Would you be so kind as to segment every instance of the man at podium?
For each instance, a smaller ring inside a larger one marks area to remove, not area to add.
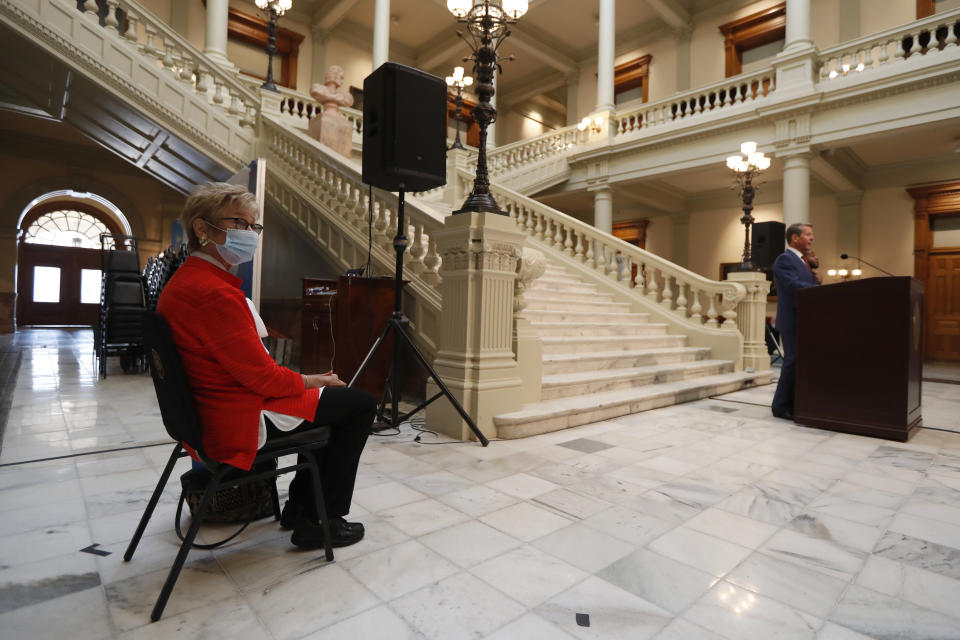
[[[797,293],[799,289],[818,285],[806,256],[814,241],[813,225],[803,223],[790,224],[786,231],[787,250],[774,261],[773,267],[777,297],[776,327],[781,336],[784,352],[783,362],[780,376],[772,404],[772,414],[777,417],[792,420],[794,412],[794,394],[797,351]]]

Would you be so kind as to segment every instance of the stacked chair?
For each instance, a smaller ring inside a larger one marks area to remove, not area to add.
[[[155,310],[160,293],[173,274],[185,260],[187,256],[186,245],[172,245],[155,257],[149,257],[143,273],[146,286],[147,307],[151,310]]]
[[[141,272],[136,237],[117,234],[101,234],[101,259],[102,281],[99,325],[96,338],[96,353],[98,358],[100,376],[106,378],[107,357],[120,357],[124,372],[142,371],[144,367],[143,348],[142,312],[146,307],[145,282]]]

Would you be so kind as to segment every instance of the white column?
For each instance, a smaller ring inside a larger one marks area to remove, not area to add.
[[[224,66],[235,66],[227,59],[227,45],[229,0],[207,0],[206,9],[206,35],[204,53],[214,61]]]
[[[802,152],[785,158],[784,162],[783,185],[783,212],[784,224],[788,226],[795,223],[810,223],[810,153]]]
[[[373,44],[373,55],[372,65],[374,70],[378,68],[389,59],[390,0],[376,0],[375,4],[374,15]]]
[[[810,35],[810,0],[786,0],[786,18],[784,51],[791,51],[795,49],[803,49],[813,44]]]
[[[598,71],[596,111],[608,111],[614,109],[615,97],[614,72],[615,44],[615,0],[599,0],[598,51]]]
[[[567,85],[566,86],[566,121],[567,125],[573,125],[579,123],[579,109],[578,105],[579,89],[579,73],[568,73],[566,76]]]
[[[612,200],[612,189],[607,185],[594,189],[595,205],[594,226],[599,230],[608,233],[612,232],[613,205]]]

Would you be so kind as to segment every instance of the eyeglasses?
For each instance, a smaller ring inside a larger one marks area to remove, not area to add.
[[[219,222],[231,222],[233,226],[231,228],[239,230],[251,230],[259,235],[263,229],[263,225],[256,223],[248,223],[245,219],[237,217],[225,217],[219,219]],[[219,227],[208,221],[207,224],[221,231],[227,231]]]

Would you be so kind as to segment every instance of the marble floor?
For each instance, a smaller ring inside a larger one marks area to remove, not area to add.
[[[149,624],[149,613],[178,545],[172,526],[176,498],[174,477],[132,562],[124,563],[121,556],[169,452],[147,375],[123,375],[113,361],[106,381],[97,377],[86,331],[32,330],[0,338],[0,352],[23,350],[0,451],[0,638],[252,638],[494,640],[585,639],[958,639],[960,629],[960,432],[960,374],[943,364],[923,387],[925,428],[905,444],[815,430],[770,417],[772,385],[522,440],[456,444],[404,427],[399,435],[372,437],[362,459],[352,517],[365,522],[368,534],[362,543],[336,551],[336,562],[326,563],[320,553],[296,551],[275,522],[257,521],[233,543],[216,551],[193,551],[160,623]],[[223,535],[225,527],[208,527],[201,534],[208,541]]]

